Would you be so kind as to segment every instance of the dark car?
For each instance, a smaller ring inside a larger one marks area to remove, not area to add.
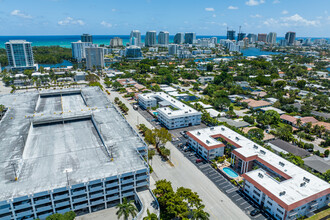
[[[201,159],[196,159],[196,163],[199,163],[204,161]]]
[[[252,216],[255,216],[259,214],[261,212],[260,209],[254,209],[254,210],[250,212],[251,217]]]

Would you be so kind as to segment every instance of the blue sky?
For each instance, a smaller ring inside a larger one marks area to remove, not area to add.
[[[297,37],[330,37],[330,0],[207,0],[79,0],[0,0],[0,35],[71,35],[85,33],[97,35],[128,35],[132,29],[139,29],[144,35],[146,30],[168,30],[172,36],[177,32],[187,32],[194,31],[198,35],[225,35],[227,26],[237,30],[241,24],[243,32],[250,33],[267,33],[271,31],[277,32],[278,36],[283,36],[288,31],[297,31]]]

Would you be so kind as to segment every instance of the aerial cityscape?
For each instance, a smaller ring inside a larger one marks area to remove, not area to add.
[[[257,220],[330,219],[330,17],[328,13],[330,2],[317,0],[311,4],[305,0],[268,0],[210,1],[197,2],[184,0],[177,2],[159,2],[154,0],[121,2],[100,0],[75,2],[63,0],[0,0],[0,126],[0,220],[44,219],[49,220],[101,220],[105,219],[164,220],[252,219]]]

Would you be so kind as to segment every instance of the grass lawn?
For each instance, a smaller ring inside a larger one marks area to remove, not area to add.
[[[241,110],[243,108],[240,106],[234,106],[234,110]]]
[[[307,219],[308,220],[318,220],[323,219],[321,220],[325,219],[323,220],[328,219],[330,219],[330,209],[329,205],[325,207],[321,209],[320,210],[320,211],[313,216]]]

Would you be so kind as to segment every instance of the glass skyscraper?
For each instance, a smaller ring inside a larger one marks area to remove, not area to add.
[[[31,43],[24,40],[11,40],[5,44],[8,60],[9,66],[13,68],[30,67],[34,67],[34,60]]]
[[[86,42],[93,43],[93,39],[92,35],[87,34],[83,34],[82,36],[81,34],[81,40],[82,42]]]
[[[151,47],[155,45],[156,45],[156,31],[147,31],[145,38],[145,46],[147,47]]]

